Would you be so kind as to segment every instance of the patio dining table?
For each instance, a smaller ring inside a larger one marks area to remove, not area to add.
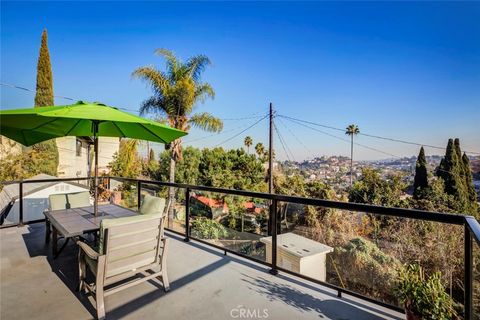
[[[79,237],[88,233],[96,233],[100,228],[100,224],[103,219],[108,219],[131,216],[138,215],[136,211],[113,204],[98,205],[98,213],[96,217],[94,214],[94,206],[47,211],[43,212],[46,218],[46,235],[45,242],[49,243],[51,236],[52,240],[52,253],[55,259],[65,247],[70,239]],[[58,250],[58,236],[64,237],[65,241],[62,247]]]

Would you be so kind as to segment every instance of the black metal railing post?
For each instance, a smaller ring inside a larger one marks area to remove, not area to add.
[[[468,224],[465,224],[464,229],[464,258],[465,262],[464,269],[465,267],[464,282],[465,293],[464,296],[464,320],[471,320],[473,315],[473,266],[472,243],[472,239],[470,230]]]
[[[184,241],[187,242],[190,240],[190,188],[186,188],[185,193],[185,237]]]
[[[278,275],[277,262],[277,208],[277,200],[273,199],[271,203],[270,210],[270,216],[271,230],[272,236],[271,257],[271,268],[269,272],[274,275]]]
[[[138,211],[140,211],[141,203],[141,181],[137,181],[137,207]]]
[[[19,184],[19,226],[23,226],[23,217],[24,212],[23,199],[23,184],[22,180]]]

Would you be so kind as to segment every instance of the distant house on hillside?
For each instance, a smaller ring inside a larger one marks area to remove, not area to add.
[[[84,177],[88,176],[89,168],[93,168],[93,156],[88,156],[93,150],[93,140],[89,137],[64,137],[56,139],[59,155],[59,165],[57,170],[59,177]],[[100,174],[109,172],[108,164],[113,160],[113,156],[115,152],[118,152],[120,142],[119,138],[113,137],[99,137],[99,152],[98,161]]]
[[[210,219],[215,219],[229,212],[228,205],[224,201],[212,199],[207,197],[203,196],[192,195],[191,200],[191,209],[192,215],[197,216],[202,216],[206,217]]]
[[[88,186],[72,182],[39,182],[35,183],[23,183],[23,206],[24,204],[23,217],[24,221],[32,221],[44,218],[43,211],[48,208],[48,199],[49,195],[54,194],[72,193],[85,191],[89,190]],[[6,185],[0,193],[0,225],[14,223],[18,223],[19,219],[19,184],[12,184]],[[39,174],[25,181],[32,180],[54,179],[55,177],[44,174]]]

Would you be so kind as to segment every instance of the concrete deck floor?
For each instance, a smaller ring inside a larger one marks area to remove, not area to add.
[[[297,278],[281,274],[277,276],[270,275],[266,267],[232,255],[224,256],[222,252],[194,241],[186,243],[177,235],[167,234],[171,239],[168,261],[168,272],[171,284],[171,291],[165,294],[161,286],[153,282],[146,282],[105,298],[107,319],[223,319],[356,319],[404,319],[404,315],[352,298],[338,299],[333,291]],[[95,312],[92,298],[76,292],[77,279],[76,260],[76,246],[68,245],[57,260],[53,260],[50,255],[50,248],[44,245],[44,227],[41,223],[18,228],[14,227],[0,230],[0,319],[92,319]],[[239,309],[245,309],[243,316]]]

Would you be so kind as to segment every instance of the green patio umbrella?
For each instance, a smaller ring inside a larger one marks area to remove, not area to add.
[[[30,146],[34,144],[54,138],[69,136],[94,136],[95,164],[95,177],[94,184],[95,196],[94,211],[97,215],[97,204],[98,192],[97,188],[98,170],[98,136],[115,137],[122,137],[159,142],[166,144],[187,134],[184,132],[141,117],[136,116],[109,106],[98,103],[88,103],[80,101],[75,104],[63,106],[42,107],[26,109],[4,110],[0,111],[0,134],[20,143],[26,146]]]

